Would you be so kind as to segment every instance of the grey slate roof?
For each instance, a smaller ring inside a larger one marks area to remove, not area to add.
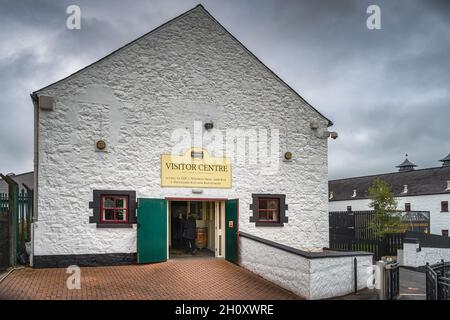
[[[447,181],[450,181],[450,165],[443,167],[438,167],[415,170],[374,175],[341,179],[329,181],[329,192],[333,192],[333,197],[330,201],[348,200],[363,199],[368,198],[368,189],[371,185],[374,179],[379,178],[390,184],[395,196],[405,196],[435,194],[450,194],[450,190],[446,190],[447,186]],[[408,185],[408,193],[403,193],[404,189],[404,185]],[[352,197],[354,188],[357,190],[357,197]]]
[[[23,183],[27,185],[31,190],[34,186],[34,172],[32,171],[15,175],[14,174],[10,176],[19,186],[19,191],[23,190],[24,188]],[[8,185],[4,180],[0,178],[0,193],[8,193]]]

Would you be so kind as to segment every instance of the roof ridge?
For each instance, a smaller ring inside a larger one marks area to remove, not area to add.
[[[337,179],[329,180],[329,182],[339,181],[342,180],[346,180],[362,178],[378,176],[385,175],[402,174],[416,172],[428,170],[437,169],[442,169],[447,167],[438,166],[436,167],[423,168],[410,171],[400,171],[384,173],[367,175],[363,176],[358,176],[345,178],[341,178]]]

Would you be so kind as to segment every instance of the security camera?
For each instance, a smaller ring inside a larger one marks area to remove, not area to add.
[[[335,132],[331,132],[325,129],[318,131],[318,137],[320,137],[326,139],[331,137],[332,139],[336,139],[338,136],[339,135]]]

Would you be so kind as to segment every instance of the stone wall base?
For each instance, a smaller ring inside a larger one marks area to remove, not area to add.
[[[67,267],[71,265],[84,266],[100,266],[123,265],[135,264],[137,261],[136,253],[109,253],[105,254],[92,254],[70,255],[38,255],[33,257],[33,268],[50,268]]]

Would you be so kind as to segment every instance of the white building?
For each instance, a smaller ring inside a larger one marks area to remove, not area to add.
[[[197,6],[83,69],[32,94],[35,111],[35,220],[33,224],[32,264],[36,267],[160,262],[177,257],[180,242],[180,217],[188,213],[194,214],[205,252],[209,250],[212,256],[235,262],[303,296],[313,299],[345,294],[353,290],[353,258],[358,257],[358,287],[365,287],[371,261],[371,254],[326,252],[322,249],[328,246],[327,159],[327,129],[332,123],[303,99],[250,52],[201,6]],[[233,147],[220,156],[220,142],[226,141]],[[248,151],[240,153],[238,144],[248,139]],[[175,157],[169,157],[185,138],[187,148],[178,148]]]
[[[448,204],[450,200],[450,155],[440,160],[443,164],[439,167],[428,168],[415,170],[416,165],[412,163],[407,159],[398,166],[399,172],[341,179],[329,181],[329,211],[340,211],[351,210],[355,211],[364,210],[370,210],[368,195],[368,189],[371,185],[374,179],[378,178],[383,180],[390,184],[397,201],[399,210],[410,211],[430,211],[430,234],[448,235],[450,228],[450,214]]]

